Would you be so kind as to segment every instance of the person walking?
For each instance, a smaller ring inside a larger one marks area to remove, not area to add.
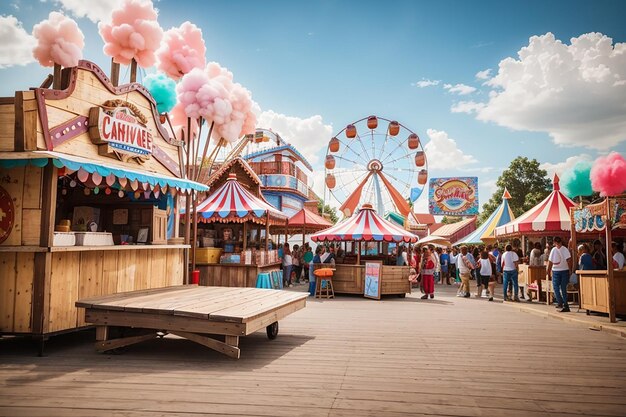
[[[479,270],[480,281],[476,283],[478,284],[477,297],[481,297],[483,288],[489,292],[489,301],[493,301],[495,285],[491,285],[491,278],[494,272],[492,268],[492,264],[489,253],[486,250],[481,253],[481,256],[479,262],[480,269]]]
[[[504,301],[511,301],[508,295],[509,282],[512,282],[512,293],[514,296],[514,301],[519,302],[518,291],[518,281],[517,277],[518,267],[520,259],[516,252],[514,252],[512,247],[509,243],[505,248],[505,252],[501,256],[501,265],[503,272],[503,285]]]
[[[284,287],[292,287],[293,285],[291,282],[291,274],[293,263],[291,251],[288,243],[285,243],[283,249],[283,275]]]
[[[311,278],[310,269],[310,265],[314,257],[314,256],[313,252],[310,246],[307,241],[307,243],[305,243],[305,252],[303,256],[304,268],[304,272],[305,280],[309,281],[313,278]]]
[[[448,253],[446,248],[443,248],[440,255],[441,279],[441,283],[443,284],[445,278],[446,285],[450,285],[450,270],[449,272],[450,257]]]
[[[461,281],[461,288],[458,295],[456,296],[460,296],[468,298],[470,297],[470,275],[474,268],[474,261],[471,254],[468,251],[468,247],[464,245],[460,247],[461,252],[457,258],[457,269],[458,269]]]
[[[548,276],[552,277],[553,288],[557,304],[557,309],[561,309],[560,312],[569,312],[570,310],[568,305],[567,292],[567,286],[569,282],[570,274],[572,266],[572,260],[570,252],[566,247],[562,245],[562,239],[558,236],[554,238],[555,245],[551,251],[548,260]]]
[[[420,298],[423,299],[434,298],[434,274],[436,265],[429,248],[425,245],[422,250],[422,266],[421,270],[422,278],[422,283],[424,291],[424,295]]]

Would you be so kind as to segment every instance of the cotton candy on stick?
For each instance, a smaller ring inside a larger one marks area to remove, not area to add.
[[[137,64],[142,67],[149,67],[154,65],[156,61],[155,53],[159,46],[163,36],[163,32],[157,21],[157,13],[150,0],[125,0],[118,9],[113,10],[110,23],[99,22],[99,32],[105,43],[103,50],[105,54],[112,57],[113,63],[127,65],[131,64],[131,82],[135,81],[133,77],[133,70]],[[118,74],[112,74],[114,80]]]
[[[160,73],[155,74],[150,74],[144,78],[144,85],[152,95],[156,102],[158,112],[162,114],[170,111],[176,104],[176,83],[171,79],[165,75]]]
[[[570,170],[565,171],[561,177],[560,184],[565,193],[571,198],[591,195],[593,191],[590,178],[590,173],[592,166],[592,161],[580,161],[573,166]]]
[[[60,73],[61,67],[72,67],[77,66],[79,61],[82,57],[82,51],[84,47],[84,37],[76,22],[72,19],[58,12],[51,12],[48,18],[35,25],[33,29],[33,35],[37,41],[37,44],[33,50],[33,57],[39,61],[42,66],[54,66],[54,89],[60,88]]]
[[[177,28],[172,28],[165,32],[161,46],[156,52],[159,70],[163,72],[176,81],[195,68],[204,68],[206,61],[205,56],[206,52],[206,48],[204,40],[202,36],[202,31],[195,25],[187,21]]]
[[[626,161],[622,155],[616,152],[611,152],[607,157],[600,157],[595,161],[590,174],[592,187],[594,191],[600,192],[601,196],[616,196],[626,191]]]

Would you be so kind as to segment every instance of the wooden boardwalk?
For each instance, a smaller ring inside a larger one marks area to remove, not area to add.
[[[270,342],[262,331],[241,339],[242,358],[237,361],[183,339],[166,340],[156,339],[131,347],[122,355],[97,354],[93,350],[94,331],[52,338],[47,348],[48,357],[36,358],[34,347],[21,340],[0,340],[0,416],[188,416],[213,415],[314,416],[397,416],[420,415],[460,416],[626,416],[626,339],[561,321],[528,314],[481,299],[454,298],[453,289],[437,295],[436,300],[417,300],[418,293],[403,299],[366,300],[359,297],[341,297],[326,301],[308,299],[307,308],[281,321],[280,336]]]

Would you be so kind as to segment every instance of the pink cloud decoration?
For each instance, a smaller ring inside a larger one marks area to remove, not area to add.
[[[128,65],[134,57],[140,67],[152,67],[156,61],[155,52],[158,48],[163,36],[163,32],[157,21],[157,13],[150,0],[125,0],[120,7],[112,12],[110,23],[99,22],[99,32],[105,43],[103,50],[106,55],[111,56],[116,63]]]
[[[84,37],[82,32],[75,21],[58,12],[51,12],[46,20],[44,20],[34,26],[33,33],[37,43],[33,51],[34,58],[37,59],[42,66],[52,66],[56,63],[64,67],[74,67],[82,57],[82,50],[84,47]]]
[[[215,62],[210,62],[204,70],[194,69],[183,77],[177,87],[178,99],[188,117],[195,118],[201,117],[210,122],[215,123],[212,136],[215,141],[222,137],[229,142],[234,142],[244,134],[253,132],[256,119],[252,111],[252,102],[250,92],[239,84],[234,82],[232,73]]]
[[[603,196],[613,196],[618,195],[626,191],[626,161],[622,155],[616,152],[611,152],[608,156],[600,157],[595,161],[590,173],[590,176],[593,190],[599,192]]]
[[[158,68],[172,79],[177,80],[184,75],[188,73],[194,68],[204,68],[206,61],[205,56],[206,52],[206,48],[204,40],[202,36],[202,31],[195,25],[187,21],[177,28],[172,28],[165,32],[161,46],[156,53],[158,61]]]

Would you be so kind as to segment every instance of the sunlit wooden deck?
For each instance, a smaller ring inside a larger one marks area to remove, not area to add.
[[[93,351],[94,331],[56,337],[47,344],[47,357],[36,358],[36,349],[24,340],[0,340],[0,416],[133,416],[250,415],[279,416],[401,416],[413,415],[470,416],[624,416],[626,408],[626,339],[557,320],[539,317],[481,299],[456,299],[453,289],[442,295],[439,286],[436,300],[417,301],[419,294],[377,301],[354,297],[340,297],[327,301],[308,299],[307,308],[281,321],[281,333],[276,340],[268,341],[264,332],[257,332],[240,340],[241,358],[238,362],[188,341],[169,336],[129,347],[122,355],[97,354]]]

